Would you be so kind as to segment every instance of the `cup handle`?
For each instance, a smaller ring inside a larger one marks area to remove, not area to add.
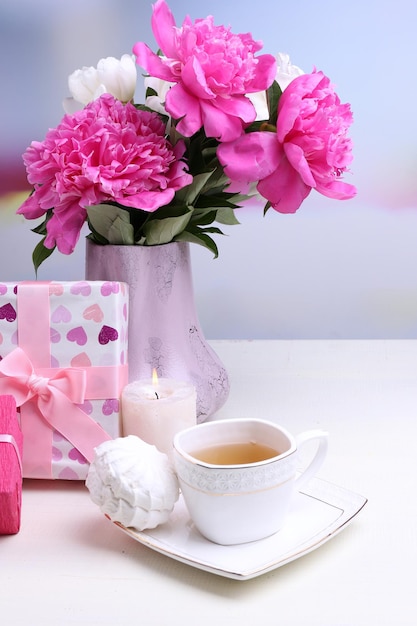
[[[318,440],[318,447],[313,458],[310,463],[295,480],[295,488],[298,489],[317,473],[323,463],[327,453],[328,443],[328,434],[326,431],[318,430],[311,430],[300,434],[296,437],[297,449],[301,448],[305,444],[313,440]]]

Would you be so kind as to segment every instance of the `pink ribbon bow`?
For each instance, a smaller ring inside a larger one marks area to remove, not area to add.
[[[85,370],[74,368],[38,368],[36,372],[25,351],[18,347],[0,362],[0,394],[10,394],[14,396],[17,406],[21,408],[21,427],[25,442],[37,451],[36,458],[31,459],[30,466],[23,469],[28,472],[35,470],[40,477],[51,478],[50,461],[45,468],[45,462],[51,455],[53,428],[73,444],[90,463],[94,456],[94,448],[104,441],[110,439],[101,426],[84,413],[77,405],[84,402],[87,381]]]
[[[14,396],[17,406],[20,406],[35,397],[39,408],[45,418],[54,410],[54,404],[58,409],[63,401],[82,405],[85,399],[86,381],[86,374],[84,370],[74,368],[41,370],[41,375],[36,373],[30,360],[22,349],[18,347],[6,356],[0,363],[0,375],[4,378],[0,378],[0,393],[4,393],[2,389],[7,386],[8,393]]]

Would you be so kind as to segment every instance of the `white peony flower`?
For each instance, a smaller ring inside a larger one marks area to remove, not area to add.
[[[72,98],[66,98],[64,101],[64,108],[67,113],[72,113],[92,101],[96,99],[104,93],[109,93],[124,103],[131,101],[133,99],[136,87],[137,77],[137,71],[134,55],[124,54],[120,60],[113,57],[108,57],[100,60],[96,68],[92,66],[76,70],[68,77],[68,83]]]
[[[137,77],[137,72],[135,58],[133,55],[124,54],[119,61],[113,57],[108,57],[100,60],[97,66],[97,72],[100,85],[108,92],[124,103],[131,101],[133,99],[136,87]]]
[[[299,67],[291,64],[289,55],[284,53],[278,53],[276,58],[277,62],[277,71],[275,79],[279,85],[282,91],[284,91],[291,81],[304,73]],[[269,117],[269,113],[267,105],[266,92],[262,91],[247,95],[255,107],[257,115],[256,120],[258,121],[267,120]]]
[[[283,53],[279,53],[276,58],[277,60],[277,70],[276,79],[282,91],[286,88],[293,79],[305,73],[298,67],[294,65],[290,62],[290,58],[288,54]]]
[[[149,88],[153,90],[157,94],[146,97],[146,106],[155,111],[164,115],[168,115],[166,111],[164,106],[167,93],[174,83],[157,78],[149,76],[144,78],[145,91]]]
[[[255,108],[257,114],[256,117],[256,121],[268,120],[269,114],[267,103],[266,93],[267,92],[263,91],[247,94],[247,96],[251,101]]]

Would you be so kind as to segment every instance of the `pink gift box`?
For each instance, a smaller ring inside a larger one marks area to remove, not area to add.
[[[29,478],[70,479],[85,480],[95,447],[106,440],[121,436],[120,393],[128,380],[127,354],[128,288],[124,283],[97,281],[63,282],[0,283],[0,393],[13,395],[20,410],[20,424],[23,434],[23,476]]]
[[[13,397],[9,395],[0,395],[0,535],[19,533],[21,518],[22,484],[22,435],[17,417],[16,404]]]

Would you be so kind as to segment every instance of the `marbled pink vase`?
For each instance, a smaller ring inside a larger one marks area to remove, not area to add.
[[[129,380],[149,379],[155,367],[159,376],[192,382],[197,391],[197,418],[199,422],[204,421],[224,404],[229,394],[229,379],[224,367],[216,354],[205,340],[197,316],[194,298],[189,244],[185,242],[175,242],[158,246],[98,245],[87,238],[86,257],[86,280],[99,280],[122,281],[129,285],[129,342],[128,346]]]

